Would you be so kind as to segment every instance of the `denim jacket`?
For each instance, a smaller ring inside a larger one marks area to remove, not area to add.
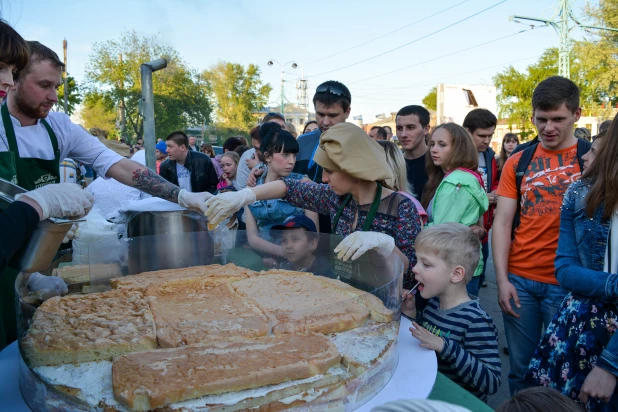
[[[267,200],[256,201],[248,206],[257,223],[261,237],[270,240],[270,227],[282,224],[285,219],[290,216],[304,214],[304,210],[290,205],[286,200],[279,199]],[[291,173],[288,178],[299,180],[305,176],[298,173]],[[264,184],[264,178],[267,173],[265,172],[257,181],[256,185]]]
[[[618,274],[603,272],[610,222],[602,219],[604,209],[602,205],[595,210],[592,219],[586,214],[586,197],[592,185],[591,181],[587,179],[572,183],[565,193],[562,206],[558,247],[555,261],[556,277],[562,287],[581,299],[593,299],[608,302],[618,303]],[[598,366],[618,376],[618,334],[614,334],[598,361]]]

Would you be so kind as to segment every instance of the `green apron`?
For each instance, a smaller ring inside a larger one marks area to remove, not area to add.
[[[0,109],[10,152],[0,152],[0,178],[10,181],[27,190],[33,190],[39,187],[59,182],[59,175],[60,155],[57,138],[51,127],[45,119],[40,120],[47,130],[54,152],[54,160],[48,160],[29,158],[20,158],[15,132],[6,103]],[[0,350],[17,338],[16,321],[16,305],[14,283],[19,272],[7,267],[0,275]]]
[[[368,255],[361,256],[355,261],[350,261],[344,262],[338,259],[333,254],[332,265],[333,271],[335,278],[342,280],[356,287],[367,288],[380,283],[379,277],[379,273],[374,273],[372,269],[374,264]],[[382,186],[378,184],[375,196],[362,228],[363,233],[369,231],[377,213],[381,201],[382,191]],[[343,236],[337,234],[336,232],[339,220],[344,209],[352,199],[352,195],[349,193],[337,211],[333,221],[331,241],[331,251],[343,240]],[[374,276],[376,279],[369,279]]]

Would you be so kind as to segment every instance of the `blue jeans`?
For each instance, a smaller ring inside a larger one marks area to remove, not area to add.
[[[479,293],[480,283],[479,283],[481,276],[476,276],[472,278],[472,279],[466,286],[468,294],[475,297],[478,297]]]
[[[485,243],[482,243],[482,254],[481,258],[483,262],[483,268],[480,276],[479,283],[479,287],[483,287],[482,286],[485,281],[485,275],[487,268],[487,262],[489,255],[489,241]]]
[[[517,308],[511,300],[512,309],[521,317],[518,319],[503,313],[504,327],[509,350],[510,366],[510,372],[508,377],[510,393],[512,395],[532,385],[523,379],[535,350],[540,341],[544,328],[547,327],[568,293],[558,285],[543,283],[531,280],[509,273],[508,278],[515,288],[519,297],[521,308]]]

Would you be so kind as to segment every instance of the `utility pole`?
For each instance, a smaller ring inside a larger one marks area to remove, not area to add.
[[[284,117],[285,116],[284,111],[285,98],[284,91],[284,69],[288,64],[292,63],[291,68],[295,69],[298,67],[296,63],[292,61],[288,62],[283,65],[276,60],[273,59],[268,61],[268,66],[273,66],[275,62],[276,63],[280,66],[281,72],[281,84],[280,107],[281,113]]]
[[[67,67],[67,52],[68,44],[66,38],[63,41],[64,63],[63,77],[64,85],[64,112],[68,114],[68,95],[69,91],[68,90]]]
[[[591,29],[613,31],[618,31],[618,29],[614,28],[583,25],[576,19],[571,8],[572,3],[576,0],[560,0],[560,4],[552,20],[548,19],[539,18],[515,15],[509,17],[509,21],[520,20],[525,20],[541,22],[551,26],[555,29],[558,35],[560,43],[559,48],[559,75],[570,79],[570,62],[569,58],[570,48],[570,40],[569,35],[572,30],[577,27],[586,29]],[[575,22],[574,26],[569,27],[569,18]]]
[[[125,116],[124,92],[124,85],[123,76],[120,77],[120,82],[121,98],[119,104],[119,124],[120,134],[121,138],[125,138],[126,119]],[[124,73],[123,64],[123,57],[121,52],[119,55],[119,60],[120,66],[122,73]]]
[[[304,64],[301,64],[301,79],[297,81],[297,97],[298,103],[300,107],[306,110],[308,109],[307,94],[307,81],[304,77]]]

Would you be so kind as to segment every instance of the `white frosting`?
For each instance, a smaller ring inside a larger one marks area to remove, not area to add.
[[[306,402],[310,402],[316,399],[320,396],[325,392],[328,391],[328,388],[322,388],[318,390],[312,388],[308,390],[301,393],[284,398],[278,401],[285,404],[290,404],[297,400],[302,400]]]
[[[386,348],[388,344],[394,340],[390,333],[377,336],[366,336],[367,331],[363,328],[359,328],[331,335],[330,339],[336,346],[339,352],[345,357],[365,365],[368,365],[380,356],[380,355]]]

